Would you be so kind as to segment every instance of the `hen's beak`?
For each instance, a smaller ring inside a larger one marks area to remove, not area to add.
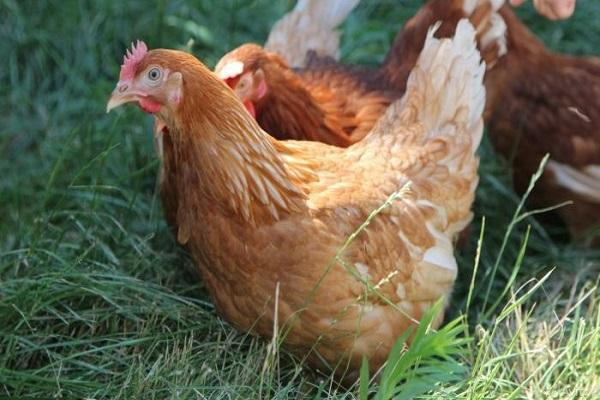
[[[106,108],[106,112],[109,113],[113,109],[122,105],[126,103],[139,100],[139,96],[135,91],[131,90],[131,83],[126,81],[124,82],[118,82],[116,87],[113,91],[108,101]]]

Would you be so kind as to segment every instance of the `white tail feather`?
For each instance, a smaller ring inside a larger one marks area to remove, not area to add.
[[[279,53],[292,67],[304,67],[307,52],[314,51],[320,56],[328,56],[338,59],[340,35],[336,29],[347,17],[358,4],[360,0],[298,0],[295,8],[281,19],[274,25],[264,46],[266,50]]]
[[[424,127],[412,135],[402,135],[396,139],[403,143],[427,141],[442,137],[458,142],[470,141],[471,147],[471,159],[481,140],[483,129],[482,115],[485,104],[485,89],[483,82],[485,67],[475,43],[475,30],[467,19],[463,19],[458,23],[455,35],[452,39],[438,39],[433,36],[439,27],[439,23],[430,28],[422,51],[407,81],[406,91],[403,97],[391,105],[374,128],[372,132],[363,142],[367,143],[381,136],[393,135],[395,125],[406,126],[420,124]],[[464,153],[464,149],[457,147],[455,151]]]
[[[507,51],[506,32],[507,28],[504,20],[499,14],[495,13],[491,17],[488,28],[484,32],[480,40],[480,45],[483,50],[488,46],[495,42],[498,44],[498,57],[503,56]]]
[[[299,0],[295,8],[296,11],[307,14],[316,19],[316,22],[323,27],[332,30],[336,28],[343,23],[352,10],[358,5],[360,0],[330,0],[326,1],[320,0]]]

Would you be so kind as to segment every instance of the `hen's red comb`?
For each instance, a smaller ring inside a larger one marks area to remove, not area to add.
[[[132,79],[135,75],[136,70],[139,63],[143,58],[148,51],[146,44],[142,41],[138,40],[135,44],[133,42],[131,50],[127,49],[126,54],[124,57],[120,72],[119,80],[125,80]]]

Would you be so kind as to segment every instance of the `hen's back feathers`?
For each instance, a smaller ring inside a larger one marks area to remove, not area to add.
[[[330,176],[331,163],[328,158],[337,157],[339,150],[313,142],[280,142],[288,148],[305,148],[313,154],[322,153],[317,159],[319,165],[328,170],[317,172],[320,179],[308,185],[312,203],[321,207],[334,206],[340,197],[350,196],[354,197],[367,196],[359,201],[366,214],[376,208],[390,195],[409,181],[416,196],[427,199],[428,206],[434,207],[439,215],[433,225],[444,237],[444,253],[453,260],[452,238],[472,219],[470,210],[478,180],[477,173],[478,161],[475,152],[481,140],[483,128],[482,115],[485,103],[483,80],[485,68],[475,44],[475,31],[468,21],[464,20],[459,23],[454,40],[434,38],[435,29],[431,29],[427,37],[424,50],[410,76],[405,96],[391,105],[367,137],[347,149],[344,157],[339,158],[339,175]],[[342,187],[347,188],[347,193],[340,192]],[[352,189],[354,184],[361,189]]]
[[[374,146],[381,147],[381,153],[390,152],[384,159],[397,161],[404,168],[401,172],[418,186],[425,178],[429,187],[433,182],[446,190],[433,193],[431,200],[439,206],[446,209],[449,222],[456,225],[458,229],[467,225],[471,218],[470,209],[478,179],[477,174],[478,160],[475,154],[481,140],[483,128],[482,114],[485,103],[485,89],[483,85],[484,67],[474,41],[475,31],[468,21],[462,20],[458,25],[454,40],[433,38],[435,27],[428,34],[423,51],[407,82],[407,89],[403,98],[392,105],[377,124],[369,136],[349,150],[354,151]],[[449,236],[459,232],[453,229]],[[452,252],[451,245],[446,251]]]
[[[314,51],[320,56],[339,58],[339,48],[340,34],[336,29],[347,17],[358,4],[360,0],[298,0],[295,8],[279,20],[272,28],[264,47],[268,51],[279,53],[292,67],[296,68],[305,66],[306,55],[310,51]]]

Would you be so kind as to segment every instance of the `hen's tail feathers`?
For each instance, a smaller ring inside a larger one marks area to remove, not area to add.
[[[343,23],[350,13],[358,4],[360,0],[298,0],[295,8],[281,19],[274,25],[264,46],[266,50],[279,53],[288,63],[292,67],[304,67],[307,53],[314,50],[318,56],[339,58],[339,50],[340,34],[336,28]]]
[[[489,70],[497,61],[501,57],[507,52],[507,44],[506,33],[507,29],[505,21],[499,13],[500,8],[504,5],[505,0],[464,0],[463,7],[463,12],[477,31],[478,47]]]
[[[420,141],[434,153],[435,164],[446,169],[448,175],[443,174],[439,177],[447,187],[450,200],[445,205],[450,224],[445,231],[452,237],[466,227],[472,218],[470,209],[478,182],[478,171],[479,161],[475,153],[481,141],[483,130],[483,114],[485,103],[485,88],[483,82],[485,71],[485,65],[476,46],[476,31],[467,19],[459,20],[454,37],[450,39],[435,39],[434,34],[437,26],[432,27],[429,32],[423,49],[407,83],[407,90],[400,104],[402,114],[407,113],[407,122],[422,125],[422,136],[416,140]]]
[[[401,102],[409,107],[419,105],[415,111],[415,121],[423,124],[430,139],[450,134],[463,136],[471,141],[471,153],[475,152],[480,143],[483,129],[482,115],[485,103],[485,89],[483,83],[485,68],[475,44],[475,30],[467,20],[463,19],[458,24],[454,38],[450,39],[436,39],[434,35],[436,27],[430,29],[422,52],[408,80],[406,93]]]
[[[483,83],[485,66],[476,47],[475,38],[476,32],[468,20],[464,19],[458,23],[455,35],[452,39],[438,39],[434,37],[438,24],[429,29],[424,47],[408,79],[406,91],[402,99],[392,104],[373,130],[368,140],[375,140],[382,135],[395,135],[394,141],[402,146],[425,146],[429,144],[441,145],[443,149],[436,163],[445,165],[451,174],[461,176],[476,183],[477,179],[472,179],[476,172],[478,162],[475,153],[480,143],[483,130],[483,122],[482,115],[485,103],[485,89]],[[407,127],[416,126],[421,128],[395,134],[397,126]]]

